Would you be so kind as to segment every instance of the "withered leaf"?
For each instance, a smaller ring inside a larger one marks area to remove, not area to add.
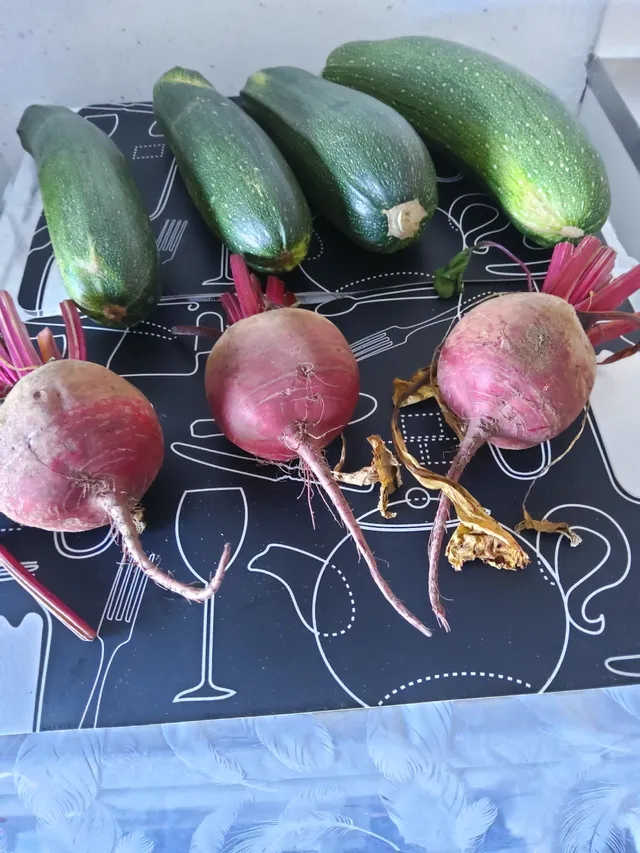
[[[418,370],[408,381],[396,378],[394,382],[393,405],[402,408],[431,398],[435,399],[448,426],[452,429],[460,440],[464,434],[464,427],[462,422],[448,407],[442,399],[437,381],[437,372],[436,361],[431,366]]]
[[[379,483],[381,488],[378,503],[378,509],[384,518],[394,518],[396,514],[388,511],[388,503],[389,497],[402,484],[400,464],[379,435],[372,435],[367,439],[373,450],[372,461],[370,465],[366,466],[355,472],[345,473],[342,470],[346,453],[346,443],[343,436],[343,447],[341,457],[333,472],[335,479],[340,482],[360,486],[375,484]]]
[[[499,569],[517,570],[527,564],[529,560],[525,552],[521,550],[519,554],[515,554],[515,564],[514,562],[511,544],[500,539],[495,536],[487,535],[485,531],[470,528],[461,523],[457,527],[449,541],[446,550],[446,555],[450,563],[456,571],[460,571],[465,562],[479,559]]]
[[[132,509],[132,515],[136,531],[139,535],[143,533],[146,527],[146,523],[144,519],[144,511],[143,507],[139,503]]]
[[[340,436],[341,440],[341,454],[338,462],[335,466],[333,470],[334,475],[342,472],[343,470],[346,458],[346,439],[343,432]],[[337,479],[337,477],[334,478]]]
[[[478,558],[492,565],[510,569],[521,568],[529,563],[529,557],[513,536],[491,517],[471,494],[459,484],[422,466],[408,450],[398,424],[399,411],[404,401],[427,383],[433,388],[433,368],[426,368],[417,372],[409,382],[394,380],[394,408],[391,427],[395,451],[400,460],[424,488],[443,491],[455,506],[460,523],[447,548],[447,557],[454,568],[459,569],[466,560]]]
[[[581,537],[565,522],[555,522],[547,520],[538,520],[533,518],[523,506],[523,520],[517,524],[515,528],[516,532],[521,532],[524,530],[533,530],[537,532],[556,534],[567,537],[572,547],[578,546],[582,541]]]

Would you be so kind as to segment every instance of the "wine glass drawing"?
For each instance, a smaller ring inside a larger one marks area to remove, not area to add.
[[[175,523],[175,538],[180,555],[191,573],[203,584],[208,580],[207,567],[215,565],[216,559],[212,542],[217,541],[217,537],[209,536],[202,546],[202,552],[198,553],[199,542],[189,541],[187,531],[200,530],[211,531],[211,519],[225,518],[224,541],[230,541],[232,554],[227,570],[228,573],[243,545],[248,525],[248,507],[245,492],[242,487],[220,487],[185,490],[177,508]],[[219,594],[203,603],[202,651],[199,682],[192,687],[180,691],[173,699],[173,703],[223,700],[235,696],[236,690],[216,685],[214,678],[214,639],[216,600]],[[236,529],[229,529],[231,521]],[[199,571],[193,564],[198,563]]]

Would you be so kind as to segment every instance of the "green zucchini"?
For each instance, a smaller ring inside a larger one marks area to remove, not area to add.
[[[308,205],[294,176],[279,150],[259,126],[234,103],[217,92],[206,79],[196,72],[177,67],[165,73],[154,85],[153,104],[155,115],[175,158],[192,200],[212,231],[235,253],[242,255],[250,266],[264,272],[286,272],[297,266],[307,253],[312,231],[312,221]]]
[[[249,78],[241,93],[243,106],[267,130],[291,165],[311,203],[349,237],[366,249],[381,252],[393,252],[416,240],[435,210],[437,201],[436,178],[431,158],[417,133],[398,113],[374,99],[296,68],[278,67],[259,71]]]
[[[120,328],[136,323],[152,311],[160,296],[157,249],[147,214],[124,157],[114,142],[97,127],[74,112],[64,107],[33,105],[25,110],[17,130],[22,146],[35,159],[45,215],[56,260],[68,294],[86,314],[100,324]]]
[[[377,97],[403,114],[428,142],[453,157],[460,165],[475,174],[493,192],[516,227],[540,245],[548,246],[597,231],[608,217],[610,192],[603,162],[576,121],[557,98],[536,80],[488,54],[451,42],[425,36],[412,36],[379,41],[352,42],[337,48],[329,56],[323,74],[325,78]]]

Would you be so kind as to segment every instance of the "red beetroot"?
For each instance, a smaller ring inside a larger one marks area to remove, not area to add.
[[[374,557],[355,518],[324,457],[323,449],[343,431],[353,415],[359,395],[359,372],[348,342],[334,324],[318,314],[285,305],[292,301],[279,280],[269,277],[265,300],[256,276],[250,274],[241,258],[234,256],[231,260],[237,296],[228,295],[222,300],[231,324],[212,349],[207,362],[205,380],[207,398],[217,425],[232,442],[263,460],[283,462],[298,458],[330,499],[365,560],[376,583],[393,607],[411,624],[427,635],[431,633],[393,594],[380,574]]]
[[[569,243],[556,246],[542,292],[514,293],[487,300],[468,312],[445,339],[438,357],[437,380],[442,401],[463,423],[466,431],[447,476],[456,483],[472,457],[485,442],[507,449],[527,449],[559,435],[576,419],[588,401],[595,380],[596,360],[593,346],[639,327],[640,316],[613,310],[640,287],[640,267],[612,281],[615,252],[592,237],[585,238],[576,249]],[[429,543],[429,591],[433,609],[442,627],[449,629],[439,595],[437,580],[438,563],[451,502],[442,491]]]
[[[512,449],[525,449],[557,436],[575,420],[587,401],[595,380],[596,360],[594,351],[573,308],[559,297],[538,293],[512,293],[488,300],[465,314],[445,341],[438,359],[437,376],[441,395],[448,407],[467,424],[467,437],[470,431],[498,447]]]
[[[85,349],[82,329],[74,303],[66,302],[61,306],[67,331],[70,359],[63,360],[48,329],[38,337],[45,364],[33,347],[7,293],[0,294],[0,328],[6,346],[0,346],[1,373],[6,395],[0,408],[0,511],[18,524],[59,532],[90,530],[110,523],[120,535],[124,552],[159,585],[198,602],[210,597],[221,583],[228,551],[214,580],[203,589],[195,589],[168,576],[149,560],[140,543],[132,511],[157,475],[163,460],[163,435],[155,411],[145,396],[127,381],[102,366],[84,361]],[[72,614],[61,615],[58,607],[56,614],[78,631]]]

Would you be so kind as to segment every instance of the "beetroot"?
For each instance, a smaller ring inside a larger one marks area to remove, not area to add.
[[[594,383],[596,364],[595,353],[572,307],[559,297],[536,293],[512,293],[488,300],[466,314],[454,328],[443,344],[438,360],[437,375],[441,396],[448,407],[467,424],[467,438],[472,434],[501,448],[520,449],[531,447],[556,436],[575,420],[586,403]]]
[[[226,294],[223,303],[231,324],[213,348],[207,361],[205,383],[207,398],[217,425],[230,441],[261,459],[278,463],[298,458],[306,473],[313,477],[331,501],[365,561],[377,585],[390,603],[412,625],[429,636],[431,632],[397,599],[381,576],[375,559],[353,514],[324,457],[323,449],[343,431],[353,415],[359,395],[359,372],[348,342],[334,324],[318,314],[287,305],[293,301],[278,278],[269,277],[265,299],[256,276],[251,275],[240,257],[233,255],[231,262],[237,295]]]
[[[37,337],[46,364],[36,352],[8,294],[0,293],[0,326],[5,346],[0,347],[1,376],[5,395],[0,411],[0,511],[18,524],[59,532],[85,531],[111,523],[121,538],[124,552],[159,585],[197,602],[212,596],[220,584],[228,556],[227,550],[215,578],[205,588],[195,589],[168,576],[149,560],[141,546],[134,516],[135,507],[157,475],[163,460],[163,435],[155,411],[145,396],[128,382],[102,366],[85,361],[83,332],[75,306],[67,301],[61,305],[69,344],[69,358],[63,361],[48,328]]]
[[[569,243],[556,246],[542,292],[512,293],[482,302],[463,317],[444,341],[437,359],[437,380],[440,402],[448,415],[454,414],[462,428],[463,437],[447,476],[456,484],[469,461],[483,444],[488,443],[500,448],[521,449],[532,447],[559,435],[577,418],[587,402],[595,380],[596,356],[592,346],[639,327],[639,316],[614,310],[640,286],[640,267],[614,281],[610,280],[616,254],[593,237],[586,237],[576,249]],[[429,588],[432,607],[441,625],[449,630],[437,585],[438,563],[451,502],[443,490],[429,542],[430,579]],[[637,350],[633,345],[614,359]]]

